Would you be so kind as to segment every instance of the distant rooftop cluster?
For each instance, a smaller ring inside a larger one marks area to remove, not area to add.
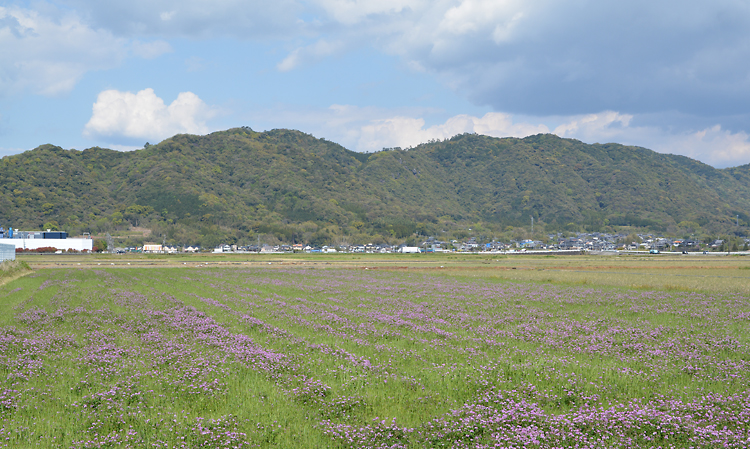
[[[729,247],[726,241],[719,239],[703,242],[691,238],[685,239],[676,239],[648,233],[642,234],[631,234],[581,233],[567,237],[558,233],[546,235],[546,241],[529,239],[502,241],[492,240],[481,244],[475,236],[461,241],[457,240],[443,241],[433,237],[422,240],[416,246],[383,244],[351,245],[347,244],[315,246],[303,243],[274,245],[266,244],[247,245],[225,244],[210,248],[204,248],[198,245],[186,245],[182,246],[150,244],[134,247],[118,247],[112,252],[121,253],[164,253],[169,254],[202,252],[221,253],[356,253],[375,254],[398,253],[447,253],[451,252],[464,253],[480,252],[489,253],[523,253],[544,251],[553,252],[676,252],[685,253],[729,251],[747,253],[750,245],[750,238],[746,238],[734,247]]]

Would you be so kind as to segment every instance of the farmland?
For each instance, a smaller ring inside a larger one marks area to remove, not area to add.
[[[750,445],[750,304],[748,263],[742,258],[659,259],[449,258],[301,258],[283,259],[119,259],[73,258],[27,259],[36,272],[0,286],[0,446],[21,447],[738,447]]]

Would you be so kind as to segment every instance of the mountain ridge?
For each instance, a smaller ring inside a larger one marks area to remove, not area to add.
[[[625,226],[677,232],[746,233],[750,218],[750,164],[721,170],[683,156],[661,154],[645,148],[611,144],[589,144],[548,134],[517,138],[497,138],[468,133],[406,149],[394,148],[372,153],[357,153],[337,144],[299,131],[280,129],[260,133],[244,126],[201,136],[180,134],[138,151],[122,152],[96,147],[81,151],[66,150],[47,143],[25,153],[0,158],[0,223],[35,230],[47,224],[75,233],[115,231],[135,224],[152,226],[155,235],[165,235],[176,242],[208,244],[219,239],[242,241],[264,233],[281,241],[304,240],[406,239],[415,234],[466,233],[470,227],[492,235],[527,225],[533,216],[539,230],[612,230]]]

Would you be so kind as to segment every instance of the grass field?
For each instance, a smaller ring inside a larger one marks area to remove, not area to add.
[[[0,286],[0,441],[8,447],[579,447],[748,447],[750,441],[750,260],[727,257],[438,257],[347,256],[303,257],[127,257],[23,256],[36,271]]]
[[[33,268],[90,267],[113,266],[117,268],[156,267],[217,267],[234,266],[257,267],[270,265],[317,267],[363,268],[394,270],[420,270],[442,275],[567,285],[586,285],[635,289],[739,293],[750,295],[750,257],[726,256],[722,254],[698,255],[666,255],[574,256],[545,256],[460,254],[403,255],[397,254],[351,254],[329,255],[300,254],[290,255],[224,254],[158,255],[134,254],[114,256],[105,254],[77,255],[21,255],[19,259],[28,262]]]

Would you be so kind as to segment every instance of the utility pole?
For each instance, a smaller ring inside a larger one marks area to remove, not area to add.
[[[533,216],[530,216],[531,220],[531,231],[533,235],[534,229],[534,220]]]
[[[109,233],[106,233],[105,236],[106,241],[107,245],[107,249],[110,253],[115,250],[115,248],[113,238]]]

